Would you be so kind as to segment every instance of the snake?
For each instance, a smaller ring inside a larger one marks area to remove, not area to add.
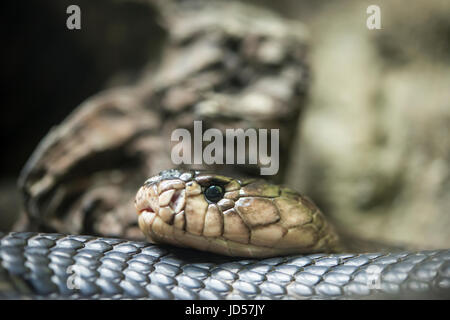
[[[161,63],[133,86],[113,89],[90,98],[44,138],[25,166],[19,182],[30,224],[20,231],[0,233],[0,299],[284,299],[288,300],[311,299],[450,298],[450,249],[420,250],[365,243],[348,237],[331,223],[311,199],[273,181],[243,175],[240,167],[233,168],[234,174],[183,169],[165,170],[144,182],[145,178],[167,167],[170,160],[165,149],[172,128],[189,128],[193,120],[202,120],[208,128],[280,128],[281,170],[293,147],[291,138],[304,105],[309,79],[305,53],[307,33],[302,24],[281,18],[271,12],[239,3],[211,2],[210,7],[182,7],[184,1],[169,8],[162,0],[159,4],[168,38]],[[143,232],[147,241],[133,239],[137,232]]]
[[[207,299],[282,299],[286,300],[309,299],[437,298],[447,300],[450,296],[450,250],[438,250],[347,253],[339,235],[312,201],[290,189],[269,183],[261,179],[242,179],[201,171],[171,169],[162,172],[146,181],[136,194],[135,203],[140,229],[148,237],[148,242],[83,235],[67,235],[55,233],[15,232],[0,235],[0,299],[179,299],[184,300]]]

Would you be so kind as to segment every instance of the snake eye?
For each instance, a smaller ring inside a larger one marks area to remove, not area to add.
[[[216,203],[222,199],[224,194],[224,189],[220,186],[216,185],[212,185],[208,187],[207,187],[204,193],[205,196],[208,201],[211,202]]]

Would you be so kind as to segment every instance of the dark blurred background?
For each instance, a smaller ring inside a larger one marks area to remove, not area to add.
[[[164,32],[157,22],[159,18],[151,5],[133,1],[79,0],[75,1],[34,0],[24,2],[3,0],[1,14],[2,27],[0,32],[3,40],[2,56],[2,85],[4,92],[0,121],[2,152],[0,159],[0,205],[1,211],[0,230],[9,230],[17,214],[19,199],[15,186],[15,182],[20,171],[36,146],[53,125],[57,125],[78,105],[88,97],[108,87],[132,82],[146,63],[154,57],[164,37]],[[67,15],[66,8],[74,3],[81,8],[82,30],[68,30],[66,26]]]
[[[362,234],[394,241],[403,241],[426,247],[448,247],[450,243],[450,219],[448,212],[450,205],[450,4],[448,0],[420,1],[297,1],[293,0],[253,1],[248,2],[267,7],[289,18],[302,21],[309,28],[311,43],[310,62],[312,67],[313,83],[309,108],[301,120],[302,126],[297,138],[298,154],[291,163],[289,185],[307,193],[324,209]],[[159,24],[159,18],[150,1],[76,0],[34,0],[30,1],[3,1],[1,13],[3,99],[0,121],[2,150],[0,184],[0,230],[10,230],[20,208],[20,198],[15,186],[18,174],[38,143],[51,127],[59,123],[78,105],[87,98],[105,88],[133,82],[143,69],[157,57],[164,39],[164,30]],[[73,3],[79,5],[82,12],[82,29],[70,31],[66,27],[66,8]],[[382,30],[366,29],[366,8],[371,4],[380,5],[382,15]]]
[[[115,85],[114,81],[129,81],[152,56],[152,50],[161,41],[162,29],[157,25],[155,13],[150,6],[134,2],[94,1],[74,1],[34,0],[25,2],[11,1],[2,2],[3,75],[5,92],[1,114],[2,123],[1,130],[3,150],[0,169],[2,176],[16,175],[36,145],[51,126],[59,123],[66,115],[86,98],[96,93],[106,86]],[[82,30],[71,30],[66,29],[66,8],[73,3],[82,7]],[[125,79],[117,79],[120,75]]]

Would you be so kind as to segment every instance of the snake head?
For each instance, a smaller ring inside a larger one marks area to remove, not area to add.
[[[265,257],[295,253],[334,252],[338,246],[338,236],[317,207],[312,201],[290,189],[269,183],[260,179],[239,179],[207,172],[171,170],[164,171],[146,181],[136,195],[135,203],[138,214],[139,227],[150,241],[197,249],[232,256],[255,257]]]

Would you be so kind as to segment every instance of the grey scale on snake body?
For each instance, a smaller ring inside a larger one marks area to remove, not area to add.
[[[0,299],[28,298],[59,299],[119,299],[123,298],[142,299],[322,299],[326,298],[341,299],[378,298],[435,298],[448,299],[450,295],[450,250],[387,253],[295,255],[262,259],[240,259],[208,254],[191,250],[126,240],[88,236],[19,232],[0,235]],[[370,286],[371,280],[370,267],[375,265],[382,270],[377,286]],[[74,290],[67,287],[68,278],[76,274]],[[71,265],[74,274],[66,272]]]

